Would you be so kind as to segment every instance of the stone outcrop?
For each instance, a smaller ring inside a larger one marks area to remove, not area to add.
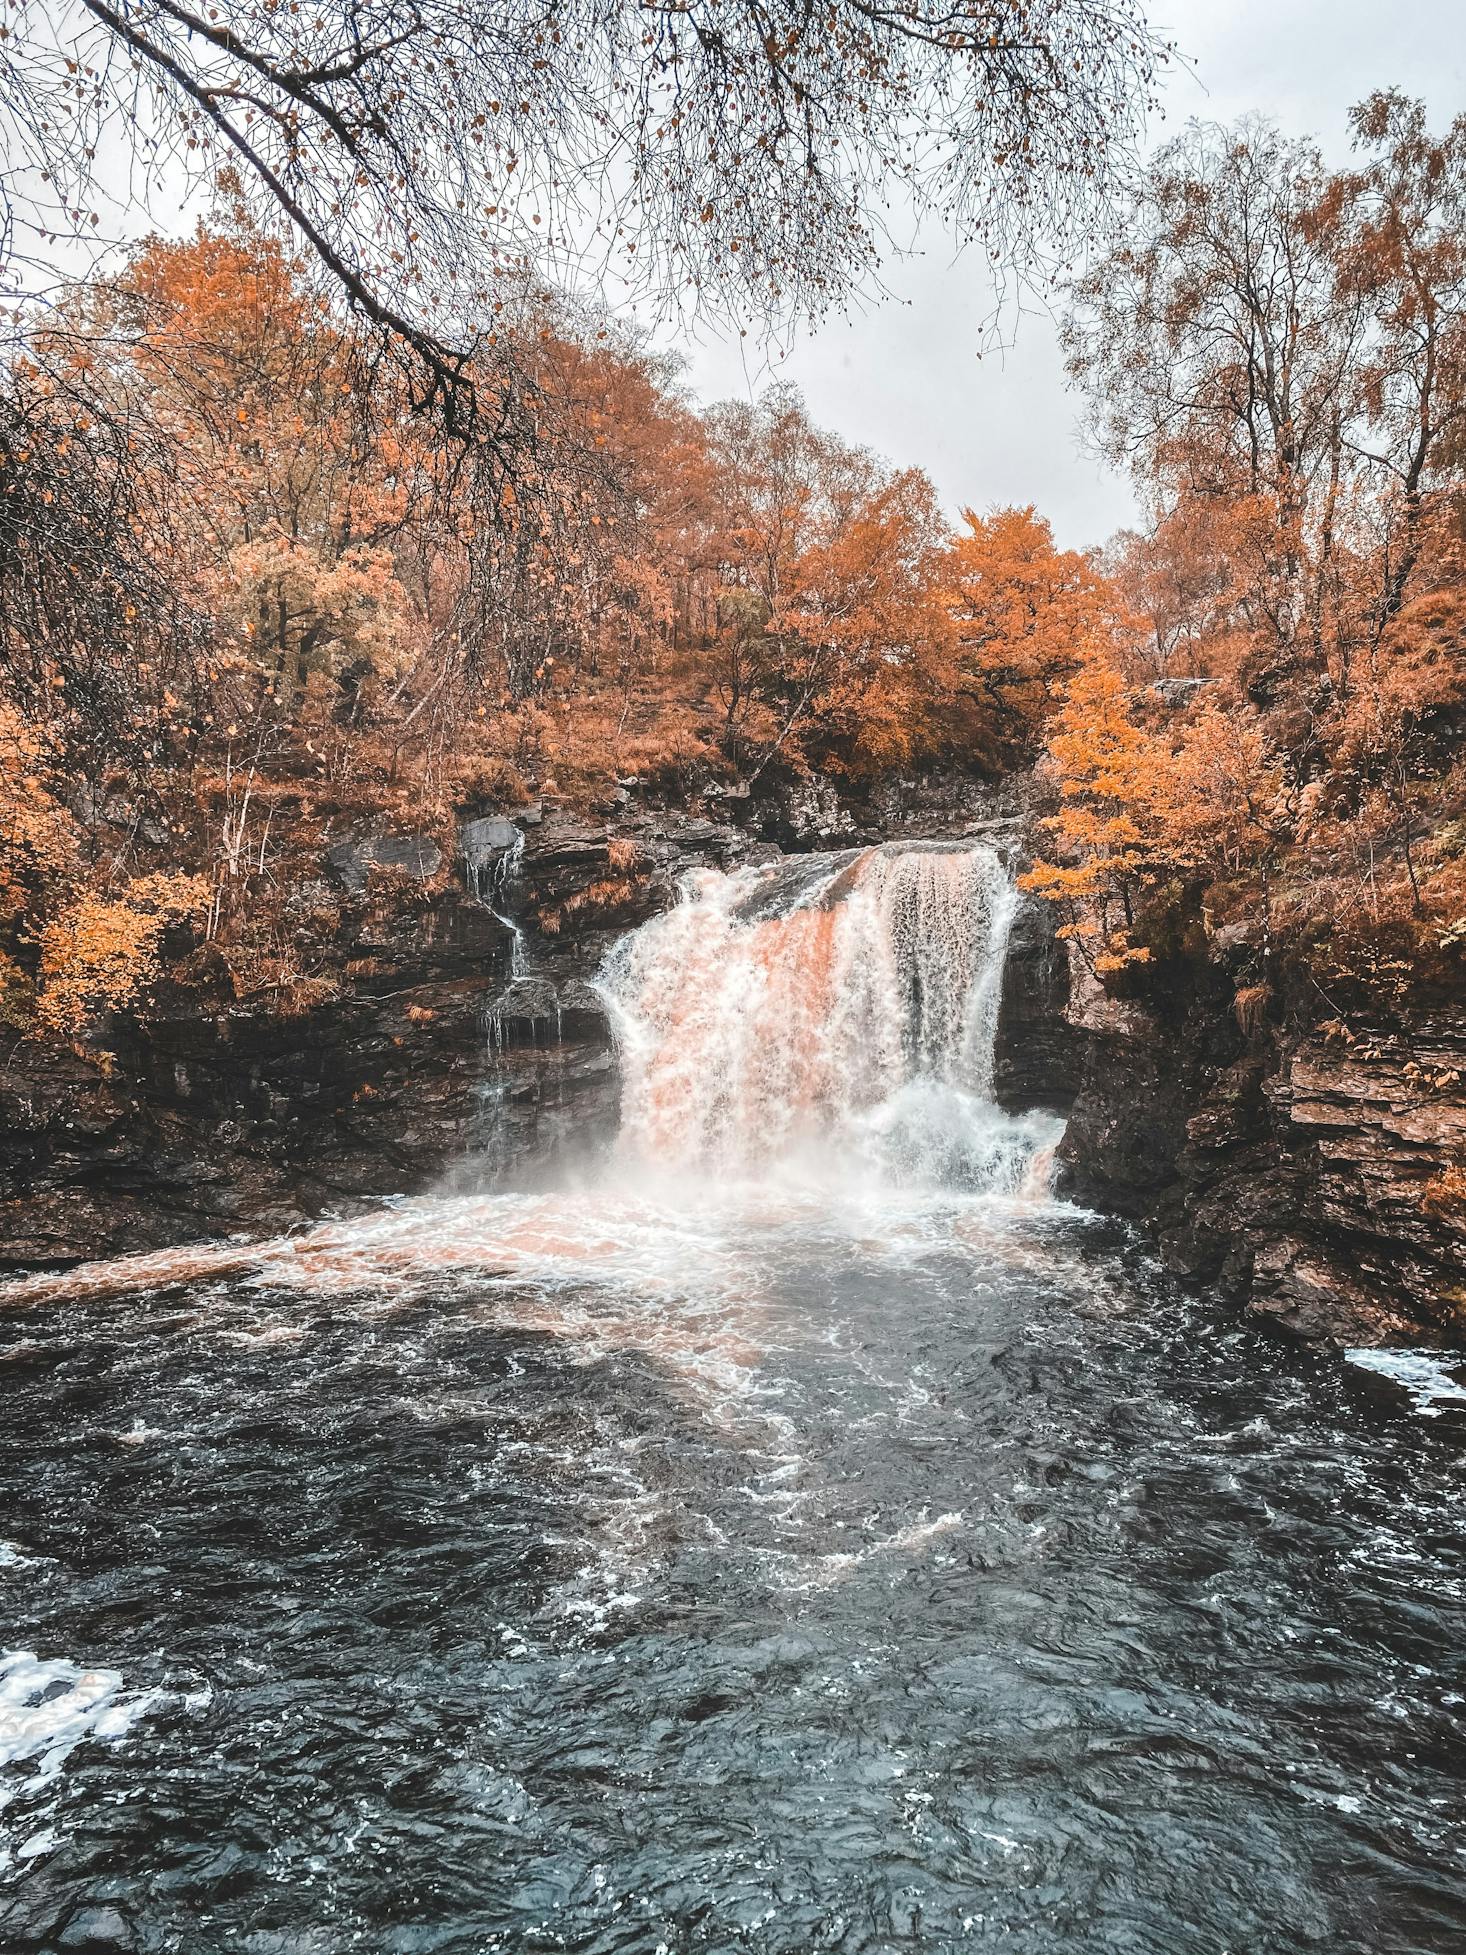
[[[1083,1079],[1088,1040],[1068,1017],[1070,974],[1065,946],[1055,938],[1051,912],[1039,900],[1022,899],[1009,936],[994,1056],[994,1099],[1007,1111],[1016,1113],[1039,1107],[1068,1114]]]
[[[1253,1161],[1273,1187],[1273,1200],[1253,1203],[1265,1213],[1249,1217],[1252,1250],[1248,1301],[1287,1328],[1314,1339],[1368,1343],[1390,1336],[1438,1332],[1452,1342],[1466,1333],[1466,1220],[1453,1200],[1443,1196],[1449,1170],[1466,1159],[1466,1028],[1422,1025],[1411,1034],[1345,1050],[1320,1038],[1284,1042],[1273,1070],[1258,1069],[1259,1112],[1251,1116]],[[1191,1123],[1189,1169],[1195,1184],[1192,1204],[1213,1236],[1230,1225],[1238,1153],[1249,1153],[1205,1105]]]
[[[1347,1047],[1323,1038],[1262,1030],[1244,1038],[1230,1010],[1230,986],[1210,968],[1192,975],[1197,988],[1168,1014],[1135,1004],[1097,1008],[1078,984],[1069,1011],[1088,1039],[1081,1077],[1062,1151],[1064,1186],[1075,1198],[1140,1220],[1154,1231],[1166,1264],[1186,1278],[1218,1286],[1286,1331],[1314,1342],[1363,1345],[1424,1338],[1458,1343],[1466,1332],[1466,1211],[1452,1193],[1466,1153],[1466,1024],[1429,1023]]]
[[[340,996],[294,1017],[164,995],[140,1023],[116,1022],[90,1055],[19,1040],[0,1050],[0,1268],[60,1264],[210,1236],[284,1229],[403,1190],[488,1183],[594,1144],[615,1125],[617,1083],[610,1027],[590,982],[607,941],[673,900],[679,874],[702,863],[726,864],[755,847],[735,828],[678,814],[627,816],[615,829],[536,808],[466,824],[455,862],[425,836],[370,833],[332,846],[322,872],[344,901],[336,959]],[[487,887],[483,880],[512,849],[514,874]],[[517,930],[529,974],[512,973]]]
[[[425,835],[382,831],[337,842],[325,851],[325,862],[329,871],[349,894],[358,896],[366,892],[372,869],[396,870],[417,883],[429,883],[441,867],[442,853],[436,842]]]
[[[186,1000],[167,1001],[140,1026],[115,1025],[106,1036],[110,1057],[91,1060],[21,1043],[0,1064],[0,1257],[11,1264],[67,1261],[239,1230],[279,1229],[368,1196],[431,1180],[451,1164],[474,1117],[481,1083],[484,988],[502,963],[504,930],[485,913],[446,895],[406,916],[362,915],[342,949],[350,975],[339,998],[297,1017],[245,1010],[190,1010]]]

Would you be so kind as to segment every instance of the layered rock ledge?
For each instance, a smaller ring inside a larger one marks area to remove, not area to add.
[[[488,1185],[597,1148],[615,1128],[618,1086],[612,1031],[592,980],[608,943],[670,902],[688,869],[770,859],[786,851],[923,835],[979,836],[1021,856],[1018,811],[943,785],[935,795],[894,783],[857,821],[830,797],[800,790],[769,811],[719,804],[729,818],[619,806],[592,820],[537,806],[465,823],[454,855],[431,838],[382,830],[339,839],[321,863],[322,884],[341,905],[337,997],[295,1017],[164,996],[141,1022],[115,1024],[92,1053],[16,1040],[0,1051],[0,1267],[53,1266],[201,1237],[278,1231],[394,1193]],[[1307,1340],[1338,1343],[1460,1342],[1466,1327],[1466,1023],[1458,1013],[1354,1042],[1237,1023],[1231,980],[1209,963],[1180,972],[1170,995],[1138,1001],[1109,997],[1057,938],[1044,906],[1025,901],[1013,925],[998,1030],[994,1093],[1009,1111],[1047,1106],[1069,1117],[1059,1165],[1063,1193],[1150,1230],[1168,1266]]]

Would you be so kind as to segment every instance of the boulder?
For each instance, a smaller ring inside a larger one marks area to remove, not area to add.
[[[460,851],[469,866],[476,866],[493,860],[516,845],[522,839],[521,830],[513,821],[502,815],[474,818],[461,825],[459,832]]]
[[[436,875],[442,864],[442,851],[431,838],[420,834],[381,832],[357,838],[345,838],[326,848],[324,860],[329,870],[348,895],[359,896],[365,893],[371,869],[377,868],[396,871],[425,884]]]

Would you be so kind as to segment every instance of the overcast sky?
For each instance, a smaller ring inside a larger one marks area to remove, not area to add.
[[[1019,321],[1012,350],[976,359],[978,324],[992,306],[991,290],[976,257],[954,261],[936,236],[921,261],[899,264],[888,278],[895,298],[848,325],[837,321],[799,340],[773,373],[800,386],[817,421],[896,460],[925,467],[951,508],[1034,502],[1051,520],[1061,546],[1079,547],[1100,541],[1131,518],[1127,485],[1081,453],[1075,431],[1079,403],[1067,390],[1051,321],[1033,314]],[[1248,111],[1264,113],[1292,134],[1314,134],[1337,161],[1347,156],[1347,110],[1376,87],[1397,86],[1424,99],[1437,126],[1466,107],[1466,0],[1155,0],[1154,25],[1189,61],[1192,72],[1173,71],[1151,139],[1160,143],[1191,119],[1230,121]],[[688,378],[703,401],[758,393],[772,376],[761,358],[710,340],[690,349]]]

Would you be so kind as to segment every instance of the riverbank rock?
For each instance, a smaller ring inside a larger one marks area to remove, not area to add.
[[[105,1026],[91,1053],[21,1039],[0,1053],[0,1269],[55,1265],[239,1232],[277,1232],[402,1191],[483,1185],[596,1145],[614,1129],[618,1087],[611,1029],[590,980],[610,939],[674,900],[681,875],[704,864],[726,865],[760,847],[734,827],[675,812],[643,815],[616,827],[538,808],[465,825],[448,887],[440,847],[424,836],[371,834],[346,840],[327,851],[326,868],[345,901],[329,974],[340,994],[301,1013],[214,1005],[178,992],[158,999],[152,1012]],[[476,873],[510,858],[523,834],[524,849],[483,902]],[[372,871],[397,872],[384,892]],[[515,974],[516,932],[527,974]]]
[[[1070,971],[1065,945],[1056,938],[1052,908],[1032,898],[1022,898],[1012,924],[1005,965],[994,1053],[993,1097],[1007,1112],[1018,1113],[1039,1107],[1066,1114],[1071,1108],[1084,1075],[1088,1039],[1069,1017]]]
[[[325,850],[325,865],[347,893],[358,897],[366,892],[372,869],[395,871],[418,883],[430,882],[442,865],[442,850],[430,837],[421,834],[381,832],[337,841]]]
[[[1466,1339],[1466,1206],[1458,1198],[1466,1137],[1466,1027],[1438,1022],[1344,1046],[1318,1036],[1242,1035],[1214,973],[1206,973],[1170,1018],[1096,1018],[1062,1151],[1066,1186],[1079,1200],[1141,1220],[1153,1230],[1168,1266],[1189,1279],[1217,1284],[1276,1326],[1307,1341],[1340,1345]]]

